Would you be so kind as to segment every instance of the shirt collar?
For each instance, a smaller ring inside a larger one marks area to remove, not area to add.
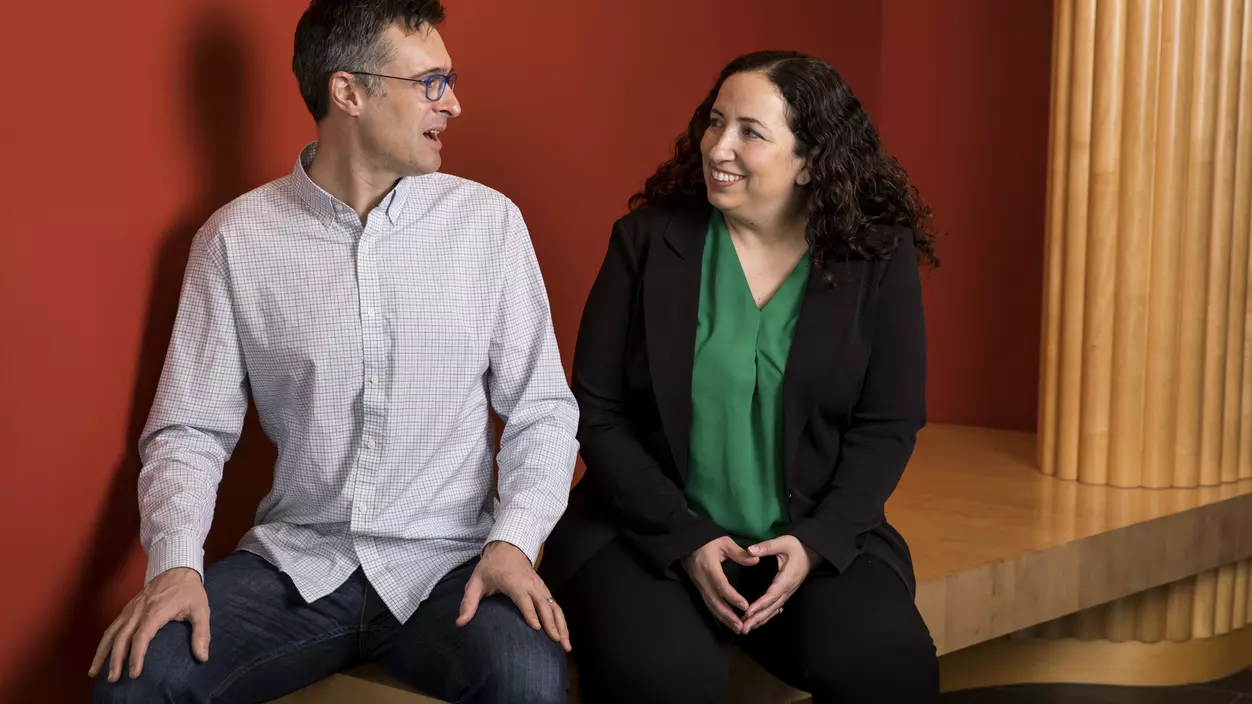
[[[340,201],[320,187],[309,178],[307,171],[317,152],[318,144],[315,140],[304,147],[297,158],[292,175],[296,190],[301,200],[327,228],[341,212],[351,212],[351,207]],[[412,188],[412,177],[403,177],[384,198],[376,208],[383,210],[393,225],[397,223]]]

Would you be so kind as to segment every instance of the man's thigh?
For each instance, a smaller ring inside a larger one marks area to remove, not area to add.
[[[475,561],[455,569],[446,576],[407,622],[381,640],[372,655],[396,678],[421,691],[446,700],[469,703],[506,702],[519,704],[564,703],[568,686],[565,652],[545,632],[532,630],[508,596],[498,595],[483,599],[474,618],[464,628],[456,625],[465,586],[476,565]]]
[[[191,653],[191,624],[175,621],[162,628],[150,643],[143,672],[133,681],[125,674],[117,684],[107,684],[107,670],[98,680],[93,702],[265,702],[296,690],[357,662],[362,582],[357,574],[333,594],[310,605],[303,601],[290,579],[263,559],[250,553],[237,552],[206,569],[205,586],[210,608],[210,642],[208,662],[199,663]]]

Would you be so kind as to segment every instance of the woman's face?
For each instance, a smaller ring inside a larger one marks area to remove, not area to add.
[[[701,141],[703,173],[710,203],[722,211],[751,222],[774,222],[798,204],[797,184],[806,184],[809,178],[803,159],[796,155],[796,139],[787,123],[787,104],[778,90],[764,73],[753,71],[731,75],[722,85],[710,114],[710,123]]]

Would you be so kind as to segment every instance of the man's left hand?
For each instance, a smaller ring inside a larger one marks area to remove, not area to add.
[[[511,543],[497,541],[488,544],[466,587],[456,626],[466,626],[474,616],[482,599],[497,594],[505,594],[516,604],[527,624],[534,630],[542,629],[568,653],[571,649],[567,625],[562,611],[524,553]]]
[[[746,633],[762,625],[782,611],[783,605],[795,592],[815,567],[822,562],[821,556],[791,535],[785,535],[748,547],[748,553],[759,557],[773,555],[777,557],[779,570],[767,591],[749,606],[743,617],[744,627],[742,633]]]

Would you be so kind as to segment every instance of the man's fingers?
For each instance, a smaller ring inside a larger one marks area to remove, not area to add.
[[[568,626],[562,610],[560,606],[554,602],[551,606],[557,625],[560,636],[560,641],[565,651],[572,652],[572,646],[570,642]]]
[[[207,602],[196,605],[189,614],[189,620],[192,626],[192,648],[194,656],[201,662],[207,661],[209,656],[209,647],[211,638],[210,627],[210,614]]]
[[[476,571],[467,583],[461,604],[459,615],[456,621],[456,626],[462,626],[468,624],[475,614],[484,592],[484,586],[481,578]]]
[[[524,592],[518,595],[508,594],[522,613],[523,618],[532,629],[538,631],[543,627],[536,612],[534,600],[528,593]]]
[[[89,670],[89,677],[96,678],[106,662],[111,649],[113,637],[124,621],[129,615],[125,612],[113,621],[104,633],[98,645]]]
[[[136,679],[144,670],[144,659],[148,652],[148,645],[160,629],[172,619],[173,614],[169,614],[167,610],[160,609],[151,611],[136,626],[134,635],[130,635],[130,679]]]
[[[109,682],[116,682],[120,679],[123,667],[128,655],[129,643],[142,615],[140,608],[135,608],[120,628],[115,631],[111,644],[111,654],[109,670]]]
[[[555,642],[562,642],[562,638],[556,622],[555,617],[552,612],[554,603],[549,603],[548,598],[542,592],[534,595],[533,600],[544,631]]]

